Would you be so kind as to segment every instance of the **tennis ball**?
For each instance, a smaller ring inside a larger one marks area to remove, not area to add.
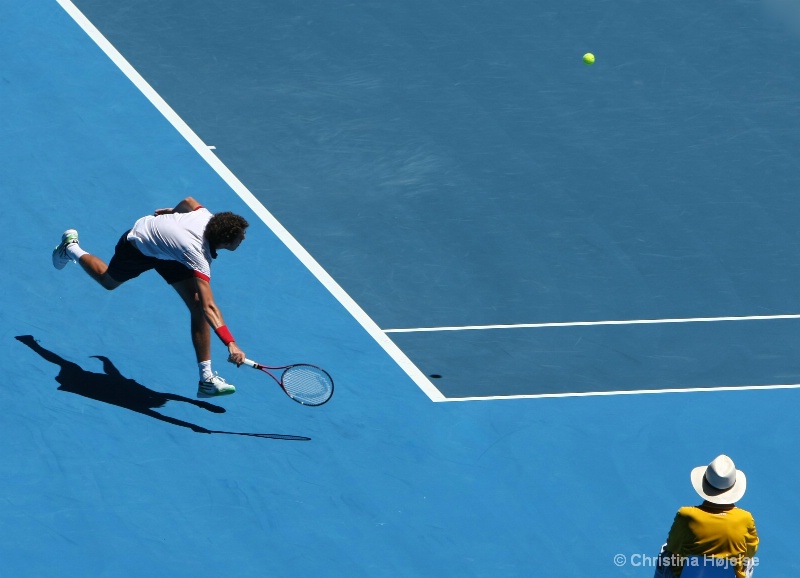
[[[594,64],[595,60],[595,56],[591,53],[586,53],[583,57],[583,61],[586,65],[590,65]]]

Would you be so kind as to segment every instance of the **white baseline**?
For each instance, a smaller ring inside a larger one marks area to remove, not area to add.
[[[770,384],[768,385],[754,385],[732,386],[676,388],[648,390],[630,390],[558,393],[511,395],[504,396],[462,397],[449,397],[442,400],[448,402],[479,401],[513,400],[530,399],[588,397],[634,395],[646,395],[676,393],[729,392],[734,392],[760,390],[800,389],[800,384],[784,384],[776,385]]]
[[[766,320],[800,319],[800,314],[786,314],[782,315],[749,316],[729,317],[681,318],[666,319],[622,320],[563,322],[518,324],[494,325],[457,326],[383,329],[385,333],[405,333],[451,331],[462,331],[504,329],[588,326],[617,325],[658,324],[681,323]]]

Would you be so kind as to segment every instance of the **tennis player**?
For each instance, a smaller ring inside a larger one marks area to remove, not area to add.
[[[191,315],[191,333],[200,375],[197,397],[210,397],[235,393],[235,386],[228,383],[211,369],[211,349],[210,326],[228,348],[230,361],[240,365],[245,359],[245,354],[239,347],[225,323],[221,312],[215,303],[210,284],[212,258],[216,258],[218,250],[236,250],[244,239],[248,223],[243,217],[229,212],[213,214],[191,197],[187,197],[171,209],[161,209],[136,221],[132,228],[121,236],[109,265],[79,246],[78,233],[74,228],[64,232],[60,243],[52,252],[52,262],[56,269],[62,269],[71,261],[79,263],[86,273],[106,289],[111,290],[149,270],[153,269],[176,290],[187,306]]]

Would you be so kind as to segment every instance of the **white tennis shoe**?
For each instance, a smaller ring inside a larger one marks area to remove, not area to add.
[[[78,237],[78,232],[73,229],[69,229],[62,234],[61,243],[53,250],[52,257],[53,264],[56,269],[61,270],[72,260],[67,253],[67,248],[70,244],[79,242]]]
[[[215,373],[209,380],[201,381],[199,383],[197,394],[197,398],[206,398],[232,394],[236,391],[235,386],[226,382],[222,377]]]

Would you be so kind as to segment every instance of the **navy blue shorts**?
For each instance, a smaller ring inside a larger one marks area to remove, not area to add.
[[[164,260],[144,255],[133,243],[127,240],[127,236],[130,231],[126,231],[121,237],[116,246],[114,254],[108,266],[107,274],[117,282],[122,283],[134,278],[145,272],[153,269],[169,284],[191,279],[194,275],[193,271],[179,262],[171,260]]]

